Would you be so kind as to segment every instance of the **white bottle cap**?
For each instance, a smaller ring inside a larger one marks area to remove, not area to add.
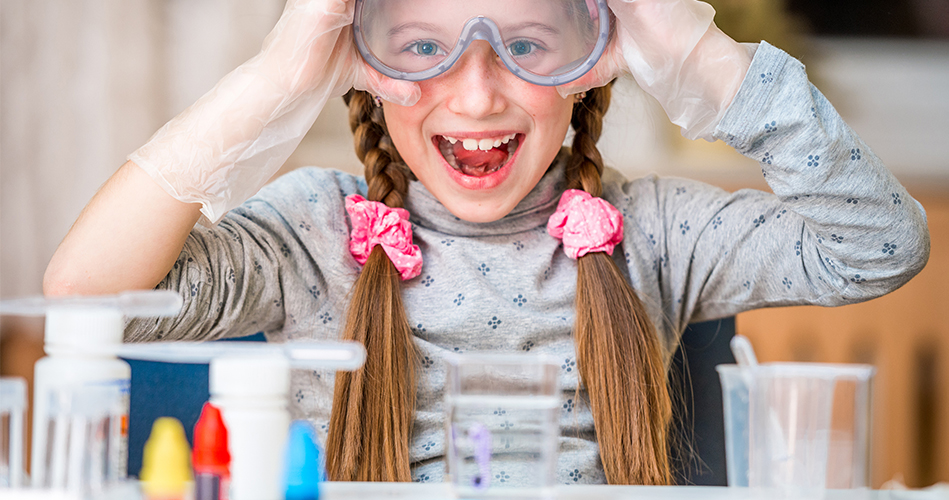
[[[46,314],[45,333],[45,347],[48,354],[51,349],[68,349],[72,351],[90,352],[103,351],[95,348],[120,344],[123,339],[125,321],[122,312],[116,308],[63,307],[48,309]]]
[[[261,355],[235,356],[226,356],[213,359],[209,367],[209,388],[212,396],[221,397],[237,396],[242,397],[285,397],[289,394],[290,384],[290,367],[289,360],[283,355]]]

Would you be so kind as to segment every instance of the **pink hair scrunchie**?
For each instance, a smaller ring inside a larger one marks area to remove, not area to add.
[[[614,247],[623,240],[623,218],[619,211],[608,202],[600,198],[594,197],[584,191],[572,189],[564,192],[554,214],[549,217],[547,228],[550,235],[563,241],[564,251],[569,257],[576,259],[592,252],[605,252],[612,256]]]
[[[401,275],[402,280],[412,279],[421,273],[422,259],[419,246],[412,244],[412,230],[408,211],[400,208],[392,208],[380,202],[370,201],[359,195],[355,194],[346,197],[345,206],[352,223],[350,246],[350,252],[359,264],[365,264],[374,246],[381,245],[389,258]]]

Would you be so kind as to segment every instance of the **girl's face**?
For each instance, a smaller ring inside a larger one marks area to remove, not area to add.
[[[508,214],[536,185],[557,155],[568,130],[574,99],[563,99],[553,87],[536,86],[521,80],[507,69],[487,42],[475,40],[451,69],[437,77],[419,82],[422,97],[415,106],[407,107],[385,102],[384,111],[389,133],[402,158],[422,184],[455,216],[471,222],[487,222],[497,220]],[[429,7],[435,9],[448,2],[436,1]],[[412,2],[414,9],[427,9],[421,3]]]
[[[385,102],[384,112],[389,133],[402,158],[421,183],[455,216],[471,222],[490,222],[504,217],[534,188],[557,155],[568,130],[574,100],[562,98],[554,88],[533,85],[514,76],[499,60],[489,44],[477,40],[449,71],[438,77],[420,82],[422,97],[415,106],[405,107]]]

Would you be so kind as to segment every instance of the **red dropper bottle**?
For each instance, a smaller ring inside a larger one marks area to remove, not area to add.
[[[229,496],[230,474],[229,468],[230,460],[227,432],[220,410],[210,403],[205,403],[198,421],[195,426],[194,433],[194,447],[192,457],[192,462],[195,474],[195,500],[228,500]]]

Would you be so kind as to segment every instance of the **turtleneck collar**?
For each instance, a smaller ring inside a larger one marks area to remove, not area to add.
[[[555,211],[564,187],[566,161],[569,156],[569,150],[562,149],[551,166],[535,187],[516,206],[509,214],[496,221],[485,223],[469,222],[456,217],[443,205],[418,181],[411,181],[405,203],[405,208],[410,212],[410,222],[418,226],[446,234],[466,237],[477,236],[491,236],[517,233],[534,229],[546,225],[549,218]]]

